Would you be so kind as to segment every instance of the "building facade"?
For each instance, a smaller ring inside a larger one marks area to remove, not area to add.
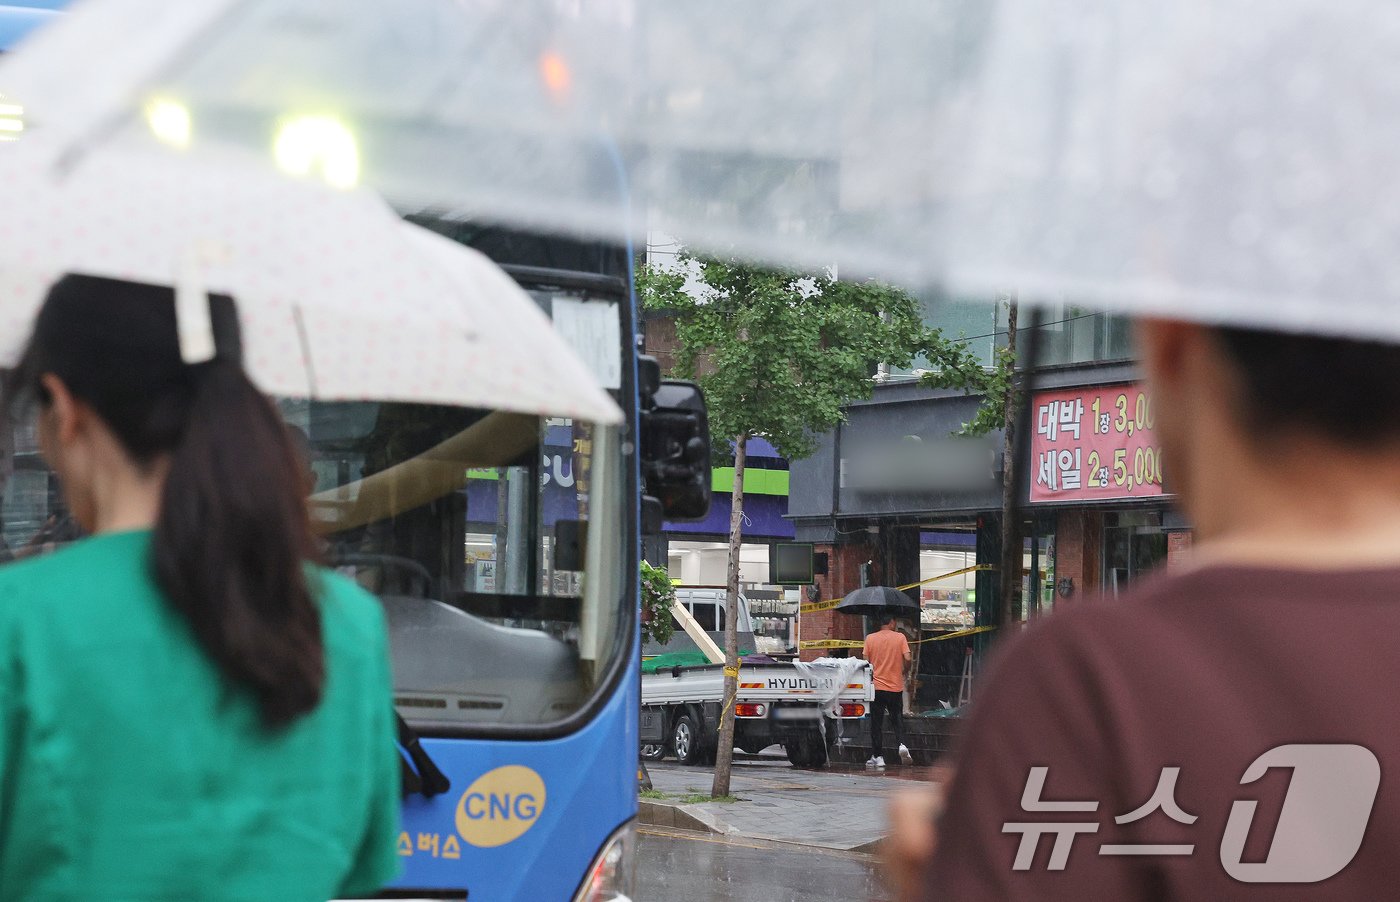
[[[916,710],[954,701],[968,647],[983,647],[986,636],[942,642],[939,633],[956,632],[959,621],[988,626],[996,621],[1000,551],[1001,479],[1010,466],[1022,467],[1029,496],[1024,501],[1024,573],[1019,614],[1025,620],[1089,595],[1118,592],[1147,572],[1182,558],[1192,541],[1188,525],[1172,509],[1163,485],[1164,463],[1154,438],[1151,402],[1130,355],[1128,322],[1119,317],[1067,307],[1045,315],[1034,395],[1030,399],[1031,429],[1016,461],[997,460],[987,478],[969,478],[955,485],[871,475],[910,456],[947,454],[947,439],[973,417],[982,399],[921,386],[915,370],[893,372],[868,401],[851,404],[846,423],[824,438],[812,458],[792,462],[789,511],[798,541],[811,541],[828,554],[828,571],[808,593],[809,600],[837,599],[863,585],[909,586],[922,605],[920,687],[911,702]],[[951,305],[956,327],[986,359],[1005,338],[1004,312],[986,303],[978,320],[976,305]],[[804,641],[857,642],[872,625],[864,619],[821,609],[801,616]],[[801,652],[806,660],[832,653],[828,648],[810,647]],[[950,331],[931,303],[928,322]]]

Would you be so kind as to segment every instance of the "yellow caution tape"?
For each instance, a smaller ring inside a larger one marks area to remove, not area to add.
[[[997,569],[994,565],[980,564],[934,576],[917,582],[897,587],[897,591],[904,591],[921,586],[925,584],[974,572],[992,571]],[[813,613],[833,609],[840,605],[844,598],[801,604],[799,609],[801,613]]]
[[[986,564],[979,564],[942,574],[910,584],[897,587],[898,591],[904,591],[932,582],[961,575],[972,572],[979,572],[996,570],[997,566]]]
[[[864,648],[864,640],[828,639],[822,640],[805,640],[798,643],[799,649]],[[916,641],[909,644],[938,641],[963,637],[994,630],[996,626],[978,626]]]
[[[734,702],[738,691],[738,685],[736,681],[735,691],[730,694],[721,710],[719,720],[717,727],[717,733],[722,731],[725,716]],[[723,672],[726,678],[732,678],[738,680],[740,668],[737,666],[733,667],[725,666]]]
[[[824,639],[826,640],[806,640],[799,642],[799,649],[821,649],[844,648],[861,648],[865,645],[863,640]]]
[[[985,625],[948,633],[928,638],[916,640],[912,644],[917,644],[929,642],[940,641],[968,636],[997,629],[997,627],[992,625]]]

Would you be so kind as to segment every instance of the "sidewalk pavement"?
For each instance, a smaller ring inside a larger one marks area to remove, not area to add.
[[[793,768],[780,751],[755,755],[736,754],[731,777],[731,792],[738,802],[680,801],[685,795],[709,795],[713,777],[713,768],[686,767],[670,761],[646,763],[655,790],[665,795],[663,799],[642,798],[640,820],[644,825],[679,828],[850,852],[873,853],[887,830],[886,805],[888,797],[911,779],[927,778],[928,769],[893,766],[882,772],[833,765],[822,771]]]

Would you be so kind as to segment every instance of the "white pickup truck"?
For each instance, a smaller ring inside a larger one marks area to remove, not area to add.
[[[754,754],[773,744],[782,744],[793,766],[818,767],[827,764],[828,750],[842,732],[855,729],[868,710],[874,694],[868,663],[853,659],[832,663],[741,663],[735,700],[735,747]],[[642,675],[641,741],[644,754],[655,758],[671,753],[683,764],[712,763],[716,752],[720,716],[725,703],[722,663],[668,666]],[[679,628],[671,644],[646,650],[649,656],[693,648],[704,652],[704,635],[717,644],[723,644],[723,589],[678,589],[678,603],[693,620],[689,634]],[[745,600],[740,597],[740,649],[752,648],[752,632]]]

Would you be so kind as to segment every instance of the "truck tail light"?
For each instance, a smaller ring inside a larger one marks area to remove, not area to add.
[[[840,706],[840,717],[845,718],[856,718],[863,717],[865,713],[865,705],[857,703],[842,703]]]
[[[752,718],[763,717],[766,713],[766,707],[764,704],[748,703],[742,703],[735,706],[735,713],[737,717]]]

